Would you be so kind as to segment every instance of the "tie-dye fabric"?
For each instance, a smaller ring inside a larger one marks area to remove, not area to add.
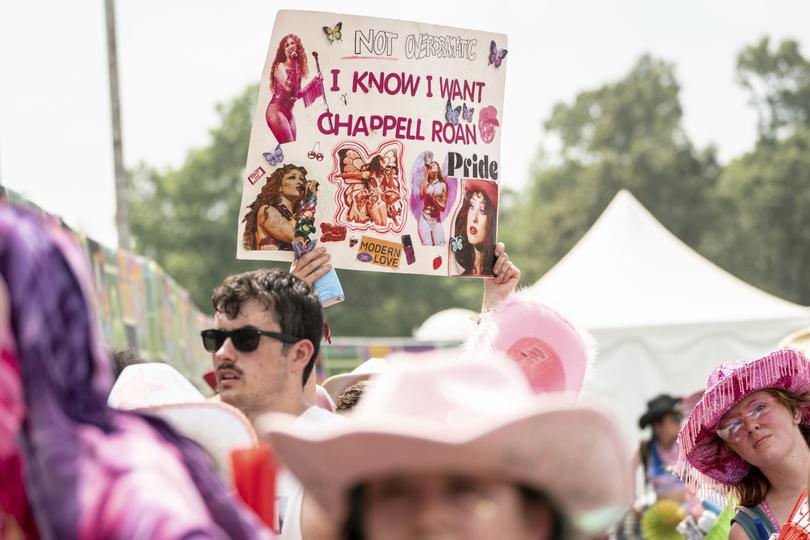
[[[128,538],[172,539],[181,538],[268,538],[270,533],[219,479],[199,446],[178,435],[161,420],[135,413],[114,410],[105,405],[111,382],[110,363],[100,344],[89,302],[89,274],[81,252],[65,231],[23,210],[0,206],[0,275],[7,286],[11,342],[0,348],[16,351],[16,365],[0,372],[0,386],[14,388],[16,367],[22,401],[22,424],[0,423],[0,450],[18,449],[24,465],[25,491],[42,537],[63,539]],[[7,440],[19,428],[15,448]],[[0,406],[14,411],[13,403],[2,400]]]

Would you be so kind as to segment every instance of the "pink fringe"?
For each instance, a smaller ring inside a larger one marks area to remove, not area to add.
[[[322,81],[315,79],[308,84],[304,89],[301,94],[305,107],[309,107],[316,99],[324,95],[324,89]]]

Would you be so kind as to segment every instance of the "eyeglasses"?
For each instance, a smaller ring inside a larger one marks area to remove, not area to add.
[[[742,411],[739,417],[732,418],[722,422],[717,426],[716,431],[717,435],[723,440],[729,442],[737,442],[742,438],[744,431],[744,419],[756,420],[761,418],[771,410],[775,398],[769,395],[755,401],[749,406],[747,411]]]
[[[301,339],[299,338],[279,332],[269,331],[264,331],[251,327],[242,327],[229,331],[214,329],[208,329],[201,331],[201,335],[204,347],[206,351],[213,353],[220,349],[226,340],[230,338],[235,348],[241,352],[254,352],[258,347],[261,336],[271,337],[285,343],[296,343]]]

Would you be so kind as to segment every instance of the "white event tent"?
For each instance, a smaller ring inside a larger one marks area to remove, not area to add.
[[[662,391],[677,395],[687,395],[703,388],[710,371],[720,362],[736,359],[750,359],[774,349],[782,337],[810,322],[810,308],[794,304],[762,291],[719,268],[688,247],[663,226],[626,190],[619,192],[595,224],[568,253],[531,288],[536,298],[557,309],[577,325],[590,331],[597,340],[599,355],[587,373],[582,399],[616,414],[627,441],[633,444],[639,439],[637,420],[646,408],[646,401]]]

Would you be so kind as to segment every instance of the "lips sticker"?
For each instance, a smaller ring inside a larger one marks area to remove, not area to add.
[[[497,115],[497,109],[493,106],[488,106],[483,108],[482,108],[479,114],[479,132],[484,143],[490,143],[494,140],[496,132],[496,127],[500,125]]]
[[[341,242],[345,240],[347,232],[345,227],[331,224],[329,223],[321,223],[320,226],[322,234],[320,241],[323,242]]]

